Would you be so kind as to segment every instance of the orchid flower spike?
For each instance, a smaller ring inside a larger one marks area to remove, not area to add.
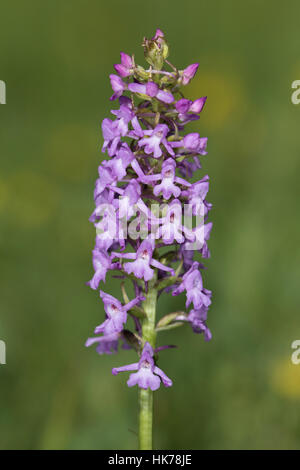
[[[207,138],[196,132],[189,132],[186,127],[190,122],[197,121],[205,108],[207,97],[203,95],[193,100],[184,97],[184,87],[192,81],[199,67],[196,62],[179,71],[168,59],[169,49],[164,33],[158,28],[151,39],[144,38],[143,44],[146,67],[136,64],[133,54],[121,52],[121,62],[114,65],[114,73],[109,76],[113,93],[110,99],[113,104],[110,117],[105,117],[102,122],[102,152],[106,155],[99,165],[94,191],[94,210],[89,219],[96,229],[96,242],[92,252],[93,274],[87,284],[94,290],[99,290],[101,306],[104,315],[92,336],[86,342],[87,347],[94,345],[99,355],[116,353],[119,348],[136,350],[138,360],[128,365],[113,368],[111,373],[131,372],[126,385],[139,387],[140,413],[140,449],[151,449],[151,413],[152,393],[162,385],[169,388],[173,383],[158,366],[159,356],[175,346],[157,345],[156,341],[165,330],[189,324],[192,331],[202,336],[206,342],[213,338],[207,324],[208,314],[211,304],[212,292],[206,288],[203,273],[204,266],[198,259],[210,257],[208,244],[213,224],[208,220],[212,206],[207,200],[210,176],[200,173],[207,154]],[[185,300],[178,296],[176,312],[157,312],[157,300],[162,294],[176,296],[183,294]],[[112,276],[120,286],[112,295],[101,290],[104,282],[108,289]]]

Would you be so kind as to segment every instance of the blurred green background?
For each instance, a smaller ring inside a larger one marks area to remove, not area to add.
[[[158,344],[175,343],[179,348],[161,353],[160,365],[174,381],[172,389],[160,389],[155,395],[155,447],[161,449],[300,448],[300,366],[291,365],[291,341],[300,338],[299,302],[300,298],[299,201],[300,146],[299,141],[300,107],[291,104],[291,82],[300,78],[299,35],[300,3],[296,0],[282,1],[236,0],[141,1],[53,0],[2,0],[0,7],[0,79],[7,83],[7,105],[0,105],[0,262],[0,338],[7,343],[7,364],[0,367],[0,449],[128,449],[137,447],[137,389],[127,389],[125,375],[112,377],[110,368],[133,361],[136,355],[129,350],[110,357],[98,356],[92,348],[84,349],[84,342],[103,318],[103,309],[97,294],[84,284],[92,275],[91,255],[95,232],[88,218],[93,209],[93,189],[101,154],[100,120],[109,115],[111,91],[108,76],[119,59],[119,50],[134,54],[143,64],[142,38],[152,36],[158,26],[164,31],[170,45],[170,60],[182,68],[193,62],[200,62],[199,72],[185,94],[191,98],[207,95],[208,100],[200,121],[193,128],[209,138],[208,157],[202,158],[203,173],[211,176],[209,199],[215,205],[211,215],[214,225],[210,246],[212,257],[206,264],[205,285],[215,293],[208,323],[213,333],[213,340],[208,344],[188,328],[160,334]],[[160,314],[183,308],[185,299],[165,297],[159,305]],[[110,279],[104,289],[116,296],[120,295],[118,284]]]

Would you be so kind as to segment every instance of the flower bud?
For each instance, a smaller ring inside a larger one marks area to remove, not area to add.
[[[149,40],[145,38],[143,42],[145,59],[155,70],[160,70],[163,66],[164,61],[168,56],[168,46],[164,38],[164,34],[161,30],[157,29],[155,36]]]
[[[194,63],[185,68],[183,71],[180,71],[180,80],[183,85],[187,85],[195,75],[199,66],[199,64],[198,63]]]

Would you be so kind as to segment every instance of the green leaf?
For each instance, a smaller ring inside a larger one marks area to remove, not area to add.
[[[165,331],[166,330],[170,330],[181,326],[185,324],[185,322],[177,322],[170,324],[166,326],[157,328],[154,330],[157,332]]]
[[[177,278],[180,274],[181,270],[183,266],[183,261],[182,259],[178,266],[176,270],[175,271],[175,275]]]
[[[145,312],[142,308],[135,306],[129,310],[129,314],[130,314],[140,319],[143,319],[147,316]]]
[[[125,303],[126,305],[129,301],[128,295],[127,295],[125,287],[125,283],[123,281],[121,284],[121,289],[123,297]]]
[[[165,264],[170,261],[172,261],[177,254],[177,251],[173,250],[163,254],[160,258],[160,262],[164,264]]]
[[[172,285],[176,283],[181,281],[181,278],[175,276],[171,276],[169,277],[164,279],[156,284],[156,288],[159,290],[163,289]]]
[[[130,274],[126,273],[123,269],[122,271],[122,275],[124,275],[129,279],[136,282],[136,283],[144,289],[144,285],[145,285],[144,281],[137,278],[132,274]]]
[[[177,311],[179,312],[173,312],[169,314],[166,315],[159,320],[156,326],[158,328],[160,328],[168,325],[175,320],[178,315],[183,315],[186,313],[182,311]]]
[[[137,336],[129,330],[124,330],[123,329],[122,334],[127,343],[131,346],[138,352],[140,352],[141,346],[140,347],[140,342]]]

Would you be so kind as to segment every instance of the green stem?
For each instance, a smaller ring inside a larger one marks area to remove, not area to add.
[[[140,388],[139,393],[139,450],[152,450],[152,437],[153,415],[153,392],[149,389],[145,390]],[[156,282],[156,274],[148,285],[148,290],[145,301],[143,303],[142,307],[146,314],[146,318],[143,320],[142,329],[142,333],[143,345],[147,340],[154,349],[155,347],[156,336],[155,327],[156,306],[157,300],[157,289],[154,287]]]
[[[139,389],[139,450],[152,450],[152,435],[153,413],[153,392],[149,389],[145,390],[143,389]]]

